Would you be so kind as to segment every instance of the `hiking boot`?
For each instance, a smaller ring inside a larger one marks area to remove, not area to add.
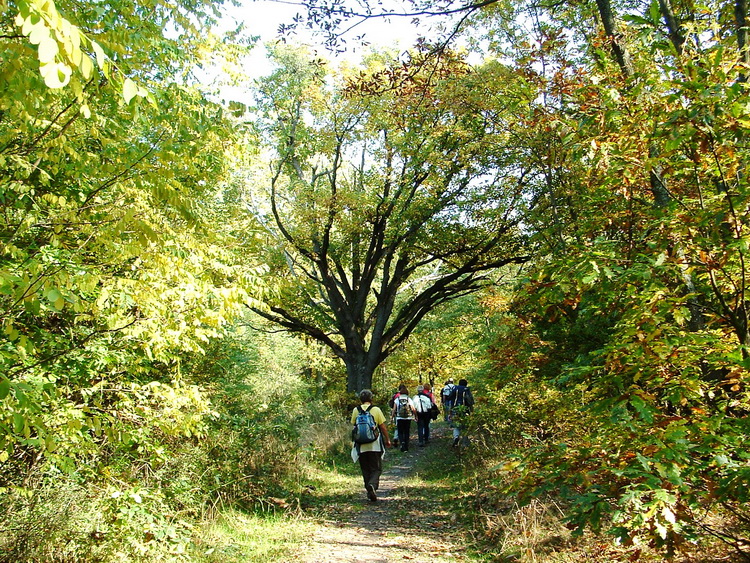
[[[458,446],[460,439],[460,437],[455,437],[457,438],[454,438],[452,446],[454,447]]]
[[[368,484],[366,488],[367,490],[367,495],[369,500],[374,502],[377,501],[377,496],[375,492],[374,487],[370,484]]]

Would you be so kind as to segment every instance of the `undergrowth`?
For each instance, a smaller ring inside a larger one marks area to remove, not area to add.
[[[509,444],[518,447],[516,441],[500,440],[489,434],[487,426],[474,426],[471,445],[462,453],[459,473],[453,478],[464,483],[463,494],[465,504],[462,512],[465,524],[476,541],[476,548],[487,553],[492,561],[527,563],[568,563],[589,562],[593,563],[646,562],[666,561],[664,554],[654,546],[642,543],[626,545],[617,542],[613,536],[588,530],[577,533],[567,520],[570,507],[553,494],[540,495],[522,503],[509,486],[512,482],[507,476]],[[740,562],[747,560],[720,543],[707,539],[685,546],[680,554],[668,559],[675,563],[710,563],[720,561]]]

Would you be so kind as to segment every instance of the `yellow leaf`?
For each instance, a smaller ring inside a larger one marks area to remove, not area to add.
[[[59,51],[59,48],[57,42],[47,35],[46,37],[41,38],[38,48],[38,58],[41,63],[49,63],[54,61]]]
[[[38,24],[30,26],[28,35],[30,43],[37,45],[46,40],[50,40],[54,41],[51,36],[50,31],[47,27],[42,24]]]
[[[123,88],[123,95],[126,105],[138,94],[138,87],[132,79],[128,78],[124,81]]]
[[[84,79],[88,80],[91,76],[93,72],[93,63],[91,59],[86,54],[82,53],[80,64],[80,69]]]
[[[105,63],[106,59],[106,56],[101,46],[96,42],[92,40],[91,45],[95,53],[97,63],[100,69],[104,70]]]
[[[40,65],[40,72],[44,79],[45,83],[49,88],[54,89],[63,87],[68,84],[72,71],[70,67],[63,63],[49,63]]]
[[[662,516],[664,517],[665,521],[669,522],[673,524],[677,521],[675,515],[672,511],[668,506],[664,506],[662,509]]]

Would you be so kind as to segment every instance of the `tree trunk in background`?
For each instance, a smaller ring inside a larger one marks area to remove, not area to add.
[[[375,369],[377,364],[373,365],[367,358],[367,352],[361,354],[349,355],[344,359],[346,365],[347,375],[347,391],[351,393],[357,393],[364,389],[372,389],[372,382]]]
[[[599,13],[606,34],[610,37],[613,54],[625,78],[632,76],[632,69],[629,62],[630,58],[624,46],[620,44],[616,30],[616,20],[612,8],[610,0],[596,0]],[[659,0],[660,11],[667,27],[667,33],[679,56],[682,52],[683,45],[685,40],[680,31],[681,27],[673,12],[668,0]],[[649,183],[656,207],[665,207],[671,203],[672,198],[662,174],[661,169],[657,164],[649,172]],[[692,296],[687,303],[691,314],[689,326],[692,331],[703,329],[705,323],[702,306],[698,298]],[[742,41],[744,45],[746,30],[744,26],[746,14],[747,0],[737,0],[735,6],[735,12],[738,28],[738,44],[742,33]],[[682,276],[686,289],[692,294],[695,290],[695,285],[691,273],[684,267]],[[652,141],[649,145],[649,157],[653,158],[659,155],[659,149]],[[676,253],[679,257],[685,258],[684,248],[677,248]],[[741,48],[741,52],[747,55],[747,49]]]
[[[668,30],[668,35],[678,55],[681,55],[685,39],[681,31],[681,26],[677,20],[673,12],[670,4],[668,0],[659,0],[660,10]]]
[[[739,53],[741,62],[746,65],[750,65],[750,51],[747,44],[748,30],[747,28],[748,24],[747,18],[748,14],[748,4],[747,0],[736,0],[734,9],[736,28],[736,33]],[[747,79],[746,72],[741,72],[741,79],[744,83]]]
[[[616,23],[612,9],[611,4],[609,0],[596,0],[596,2],[606,35],[608,36],[614,57],[621,69],[623,75],[630,76],[632,72],[627,51],[619,42],[619,34],[616,29]]]

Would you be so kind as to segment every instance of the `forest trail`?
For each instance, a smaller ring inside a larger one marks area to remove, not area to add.
[[[432,428],[431,444],[419,449],[414,438],[409,453],[390,449],[386,455],[377,502],[369,502],[366,498],[361,477],[357,477],[350,494],[332,499],[325,519],[321,520],[309,544],[292,559],[302,563],[344,563],[348,562],[381,563],[408,561],[415,563],[442,563],[468,561],[473,559],[462,551],[465,537],[456,517],[449,509],[450,502],[445,503],[446,487],[440,484],[423,481],[419,474],[430,462],[455,456],[451,446],[450,430],[443,424],[437,424]]]

